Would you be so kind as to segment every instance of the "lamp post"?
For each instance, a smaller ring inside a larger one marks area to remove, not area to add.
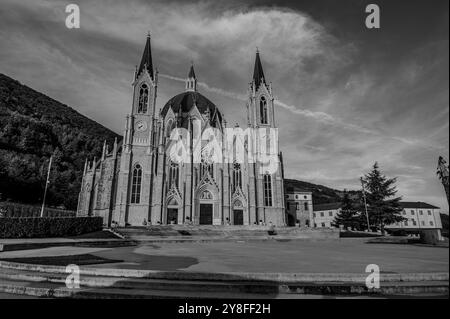
[[[52,162],[52,157],[51,155],[48,168],[47,177],[46,181],[44,194],[43,201],[41,209],[40,217],[43,217],[44,213],[45,202],[46,198],[47,190],[48,187],[50,174]]]
[[[364,182],[363,178],[361,177],[360,179],[362,187],[362,191],[363,195],[365,209],[367,224],[367,231],[370,232],[369,217],[368,215],[367,204],[365,191]]]

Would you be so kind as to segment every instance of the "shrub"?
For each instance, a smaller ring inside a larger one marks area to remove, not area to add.
[[[86,233],[98,231],[102,229],[103,221],[103,217],[58,217],[54,218],[42,217],[44,218],[36,217],[22,218],[6,217],[4,218],[0,218],[0,238],[36,238],[55,237],[74,236]]]

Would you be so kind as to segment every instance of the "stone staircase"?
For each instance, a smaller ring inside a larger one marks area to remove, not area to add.
[[[0,292],[40,297],[63,298],[180,298],[184,299],[209,298],[237,298],[241,299],[254,298],[258,299],[283,298],[318,298],[322,296],[347,297],[351,298],[364,296],[377,297],[392,297],[396,296],[415,297],[427,296],[440,297],[448,297],[448,273],[412,274],[401,275],[395,274],[387,274],[382,276],[380,289],[370,290],[364,285],[364,277],[360,274],[279,274],[219,273],[169,272],[138,270],[91,268],[81,268],[80,283],[80,288],[70,289],[66,287],[65,282],[67,275],[65,267],[55,266],[31,265],[0,261]]]
[[[202,225],[198,226],[182,225],[160,225],[162,226],[134,227],[118,228],[114,230],[128,239],[140,241],[212,241],[245,240],[286,240],[309,239],[339,239],[339,231],[330,229],[317,229],[286,227],[277,227],[273,233],[269,226],[226,226]]]

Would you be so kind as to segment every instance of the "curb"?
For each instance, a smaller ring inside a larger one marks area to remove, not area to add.
[[[367,273],[354,274],[350,273],[262,273],[228,272],[220,273],[156,271],[148,270],[124,269],[81,267],[80,270],[81,275],[115,277],[157,279],[202,281],[220,281],[224,282],[243,281],[264,281],[276,283],[360,283],[365,283]],[[435,281],[449,281],[449,273],[411,273],[407,274],[380,274],[380,282],[412,282]],[[66,267],[62,266],[52,266],[32,264],[27,264],[4,261],[0,261],[0,268],[39,272],[54,273],[66,273]]]

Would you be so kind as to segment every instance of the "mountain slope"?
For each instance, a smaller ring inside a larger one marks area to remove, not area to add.
[[[54,155],[54,163],[52,170],[47,201],[51,206],[63,205],[69,209],[75,209],[85,160],[100,156],[104,140],[111,144],[118,135],[94,121],[80,114],[71,108],[36,91],[3,74],[0,74],[0,191],[2,198],[29,203],[40,203],[42,199],[48,164],[49,155]]]

